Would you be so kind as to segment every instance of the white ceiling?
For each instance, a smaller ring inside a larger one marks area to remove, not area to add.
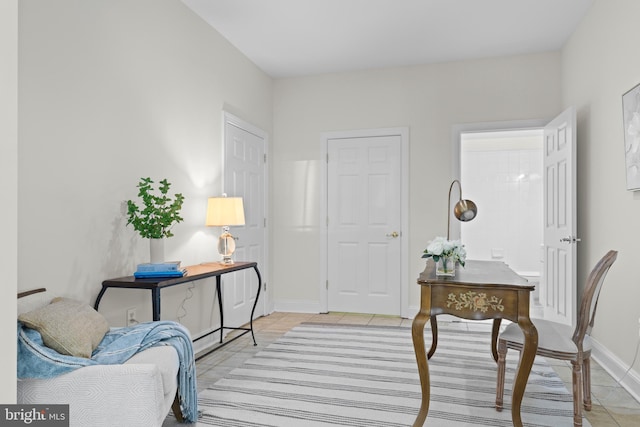
[[[592,0],[181,0],[219,32],[267,74],[276,78],[355,70],[401,66],[560,50],[594,1]]]

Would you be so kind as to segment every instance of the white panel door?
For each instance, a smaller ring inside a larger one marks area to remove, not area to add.
[[[574,108],[569,108],[548,124],[544,131],[544,268],[541,286],[540,301],[544,309],[544,318],[570,325],[575,325],[577,309],[576,256],[577,244],[576,230],[577,226],[576,215],[576,168],[575,164],[576,140],[576,117]]]
[[[400,315],[401,261],[401,136],[394,135],[336,139],[328,139],[328,180],[327,184],[328,242],[327,248],[328,284],[328,310],[334,311]]]
[[[242,197],[245,211],[245,226],[232,226],[230,231],[237,239],[233,259],[237,261],[257,261],[264,280],[265,258],[266,250],[265,231],[265,133],[250,126],[230,115],[226,115],[224,131],[225,151],[224,191],[231,197]],[[225,325],[233,327],[241,326],[249,321],[257,290],[257,277],[253,269],[223,275],[222,282]],[[260,297],[263,303],[259,303],[254,314],[254,318],[264,315],[265,292]]]

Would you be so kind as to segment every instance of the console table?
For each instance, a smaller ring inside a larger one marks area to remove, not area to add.
[[[97,312],[101,300],[107,289],[111,288],[134,289],[147,289],[151,291],[153,321],[160,321],[161,295],[161,289],[186,283],[210,277],[216,277],[216,288],[220,318],[220,327],[194,340],[194,342],[204,338],[220,330],[220,345],[206,353],[199,356],[200,358],[250,332],[255,346],[257,345],[253,329],[253,318],[259,297],[262,284],[261,276],[256,262],[236,262],[230,265],[226,265],[215,262],[186,266],[186,275],[178,278],[151,278],[137,279],[133,276],[129,276],[102,281],[102,288],[96,299],[94,307]],[[258,279],[257,291],[249,322],[250,328],[238,327],[224,327],[224,314],[221,290],[221,275],[251,268],[255,271]],[[225,329],[245,331],[223,343],[223,333]]]

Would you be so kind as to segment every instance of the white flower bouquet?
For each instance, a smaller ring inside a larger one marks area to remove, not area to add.
[[[466,258],[466,251],[463,244],[461,244],[460,240],[448,240],[443,237],[437,237],[431,241],[430,241],[421,258],[432,258],[437,263],[442,258],[450,258],[464,267]]]

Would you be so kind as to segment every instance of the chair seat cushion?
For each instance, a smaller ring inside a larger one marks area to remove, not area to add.
[[[574,329],[570,326],[542,319],[533,319],[532,321],[538,332],[538,354],[544,355],[546,353],[555,357],[562,355],[567,359],[571,359],[571,355],[577,354],[578,350],[577,346],[572,340]],[[499,339],[507,341],[514,344],[520,349],[524,342],[524,336],[518,324],[512,323],[500,334]],[[592,349],[589,337],[585,336],[583,343],[583,351],[588,352]]]

